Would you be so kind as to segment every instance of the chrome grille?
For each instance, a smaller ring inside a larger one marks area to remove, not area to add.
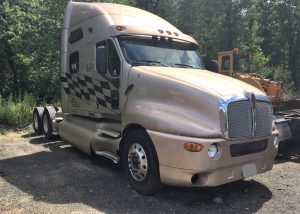
[[[228,137],[232,139],[233,138],[245,138],[266,136],[270,135],[272,130],[272,107],[270,103],[256,100],[255,110],[255,114],[253,116],[253,110],[250,101],[246,100],[241,100],[239,101],[235,101],[228,103],[227,109],[228,125]],[[253,130],[254,127],[254,132]]]
[[[249,101],[238,101],[236,102],[232,102],[228,104],[228,133],[230,138],[247,138],[252,136],[252,111],[251,106]]]
[[[265,136],[271,133],[272,131],[272,107],[269,103],[263,102],[257,102],[256,105],[256,124],[255,131],[254,135],[258,137],[259,136]]]

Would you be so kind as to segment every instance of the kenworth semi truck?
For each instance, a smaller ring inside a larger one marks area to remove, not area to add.
[[[183,33],[171,24],[157,16],[139,9],[119,4],[70,2],[66,9],[63,23],[61,41],[61,108],[51,107],[35,107],[33,114],[34,130],[50,139],[57,136],[70,143],[87,154],[105,156],[116,163],[121,162],[126,177],[135,190],[142,194],[152,194],[158,191],[162,184],[197,187],[202,186],[215,186],[231,182],[271,170],[278,145],[278,133],[272,123],[272,104],[264,92],[238,80],[205,70],[199,51],[199,45],[193,38]]]

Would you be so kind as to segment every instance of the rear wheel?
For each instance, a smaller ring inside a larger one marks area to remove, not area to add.
[[[161,186],[159,171],[159,164],[156,152],[151,140],[145,130],[138,129],[133,131],[129,133],[125,140],[121,155],[123,168],[125,175],[129,182],[131,186],[133,186],[135,190],[141,194],[148,195],[154,194],[160,190]]]
[[[58,136],[56,135],[54,135],[53,132],[52,121],[54,118],[56,113],[56,109],[54,107],[50,106],[46,107],[45,107],[42,118],[42,121],[43,133],[46,139],[53,139]]]
[[[33,111],[33,126],[34,130],[37,135],[41,135],[43,132],[42,117],[44,112],[44,108],[42,107],[35,107]]]

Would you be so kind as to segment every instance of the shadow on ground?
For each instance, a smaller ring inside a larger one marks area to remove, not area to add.
[[[97,158],[94,160],[62,141],[48,141],[38,137],[29,139],[31,144],[41,144],[50,149],[50,152],[40,152],[29,155],[6,159],[0,161],[0,176],[8,182],[24,192],[33,196],[34,200],[54,204],[81,203],[107,213],[197,213],[201,212],[220,213],[244,213],[255,212],[259,210],[265,202],[271,200],[272,194],[266,186],[253,180],[247,181],[241,181],[214,188],[188,188],[166,187],[159,193],[154,196],[141,196],[129,187],[123,176],[120,168],[112,163],[108,160],[101,158]],[[225,203],[218,204],[213,202],[214,197],[221,197]]]

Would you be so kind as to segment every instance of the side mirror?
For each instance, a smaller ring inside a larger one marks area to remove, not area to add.
[[[107,54],[106,47],[104,46],[99,46],[98,48],[97,46],[96,53],[96,68],[99,73],[101,73],[105,74],[107,71]]]

